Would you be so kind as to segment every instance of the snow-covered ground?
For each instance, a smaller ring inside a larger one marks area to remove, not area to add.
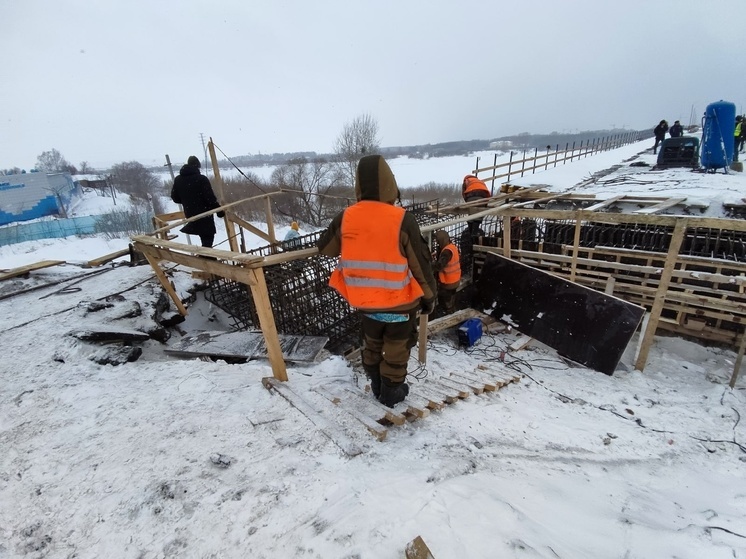
[[[30,277],[0,283],[0,295],[67,278],[71,280],[0,300],[2,360],[0,364],[0,557],[101,557],[402,558],[406,543],[421,534],[436,558],[692,558],[746,558],[746,450],[744,377],[732,391],[727,384],[734,366],[734,352],[667,337],[656,338],[645,372],[633,371],[635,335],[613,377],[569,365],[552,350],[536,343],[518,352],[504,352],[518,333],[486,335],[470,351],[458,347],[453,331],[438,335],[429,343],[427,371],[432,375],[505,367],[525,375],[518,383],[453,404],[425,419],[390,428],[387,440],[379,443],[360,425],[345,423],[348,435],[366,452],[350,459],[282,397],[265,389],[259,380],[272,374],[265,360],[238,364],[174,358],[163,351],[180,333],[165,343],[147,340],[137,361],[116,366],[95,364],[103,349],[66,334],[96,327],[149,330],[162,293],[149,267],[114,267],[95,276],[81,277],[89,271],[68,265],[33,272]],[[721,201],[736,201],[746,194],[744,174],[699,174],[680,169],[660,171],[625,166],[577,190],[604,197],[633,193],[691,197],[708,204],[707,215],[718,215]],[[641,153],[636,160],[655,162],[647,141],[512,181],[516,184],[548,184],[552,190],[568,190],[590,176]],[[82,261],[116,250],[119,245],[93,239],[68,239],[0,247],[0,269],[49,258]],[[319,407],[325,405],[315,387],[354,387],[359,378],[341,357],[327,356],[317,364],[288,366],[289,387]],[[196,302],[180,330],[227,329],[220,311]],[[471,157],[431,180],[456,183],[474,167]],[[183,297],[194,283],[187,271],[175,269],[172,280]]]

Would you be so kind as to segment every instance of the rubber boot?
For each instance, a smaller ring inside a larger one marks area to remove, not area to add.
[[[380,397],[381,389],[381,378],[378,365],[365,365],[364,363],[363,367],[371,383],[371,389],[375,398],[377,399]]]
[[[388,407],[393,407],[398,403],[403,401],[409,393],[409,386],[404,382],[397,383],[392,381],[385,377],[381,377],[381,390],[379,400],[381,403]]]

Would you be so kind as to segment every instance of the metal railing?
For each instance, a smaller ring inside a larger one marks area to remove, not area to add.
[[[518,176],[523,177],[527,172],[533,174],[538,170],[544,170],[601,152],[617,148],[644,139],[642,133],[638,131],[629,132],[582,141],[576,146],[577,142],[567,143],[563,150],[558,143],[554,148],[548,145],[546,150],[540,153],[539,148],[535,147],[531,156],[531,149],[523,149],[521,160],[513,157],[521,152],[511,150],[509,161],[497,164],[498,154],[495,154],[493,165],[479,168],[480,157],[477,157],[475,168],[471,173],[477,176],[481,173],[491,172],[490,176],[484,176],[478,177],[484,181],[492,181],[491,189],[494,196],[495,181],[503,178],[505,183],[509,183],[511,178]]]

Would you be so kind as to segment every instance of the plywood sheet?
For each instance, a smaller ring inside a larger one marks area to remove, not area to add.
[[[507,315],[519,331],[555,349],[561,355],[606,374],[612,374],[644,314],[644,308],[566,280],[495,254],[488,254],[477,283],[476,308],[492,308],[491,315],[498,320]]]

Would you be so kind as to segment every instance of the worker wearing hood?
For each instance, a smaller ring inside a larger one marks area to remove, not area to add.
[[[432,270],[429,251],[413,215],[394,205],[399,193],[394,175],[382,155],[364,156],[358,163],[355,182],[355,191],[358,202],[337,215],[319,238],[318,245],[321,254],[341,257],[328,283],[353,307],[361,312],[364,341],[362,354],[363,366],[370,380],[373,393],[384,405],[392,406],[406,398],[409,389],[406,379],[412,333],[416,328],[416,311],[421,308],[428,315],[434,308],[437,287]]]
[[[437,245],[436,260],[433,266],[434,271],[438,274],[438,301],[440,309],[446,314],[452,314],[455,310],[456,292],[460,283],[461,275],[461,267],[458,249],[452,242],[448,233],[444,230],[438,230],[435,235]]]

